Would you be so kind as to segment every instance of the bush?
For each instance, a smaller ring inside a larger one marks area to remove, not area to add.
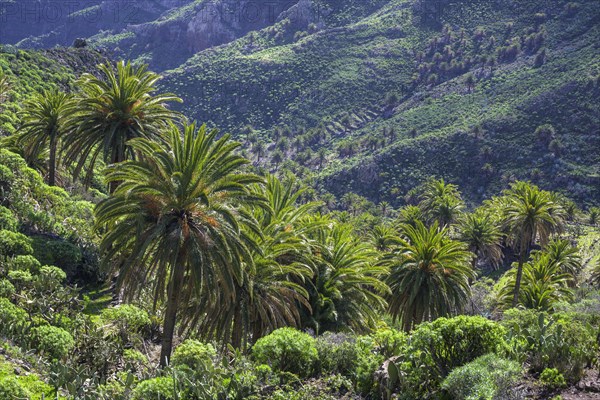
[[[540,373],[546,368],[556,368],[565,378],[569,382],[576,382],[582,377],[585,366],[593,361],[596,353],[596,343],[597,329],[581,322],[576,318],[578,314],[564,313],[559,313],[549,316],[545,313],[528,310],[507,310],[503,324],[509,328],[511,354],[522,361],[527,361],[532,373]]]
[[[39,272],[41,265],[37,259],[31,255],[20,255],[13,258],[10,264],[13,269],[31,272],[32,274],[36,274]]]
[[[5,298],[0,298],[0,332],[7,334],[14,332],[26,323],[28,316],[26,311],[18,307]]]
[[[172,377],[159,377],[143,381],[138,384],[133,391],[133,400],[174,400],[175,398],[174,394],[176,391],[176,384]]]
[[[74,348],[75,344],[74,340],[70,333],[61,328],[48,325],[36,327],[32,331],[32,335],[35,346],[39,352],[45,355],[51,360],[58,359],[63,359]]]
[[[356,368],[358,359],[358,349],[355,340],[350,336],[340,333],[334,333],[328,332],[316,339],[316,346],[318,353],[318,365],[316,368],[320,374],[325,374],[339,373],[346,376],[353,374]]]
[[[7,208],[3,206],[0,206],[0,230],[16,231],[18,226],[18,221],[11,211]]]
[[[454,369],[463,365],[483,355],[501,350],[505,345],[504,339],[505,329],[497,323],[478,316],[460,316],[452,318],[440,318],[432,322],[419,325],[409,338],[406,350],[399,361],[402,378],[400,382],[404,391],[414,391],[413,396],[421,397],[428,392],[435,392],[440,386],[445,377]]]
[[[33,278],[29,271],[19,270],[8,271],[7,278],[13,283],[18,290],[28,286],[32,282]]]
[[[150,327],[151,322],[147,312],[133,305],[127,304],[117,306],[104,309],[101,314],[101,319],[103,323],[108,324],[115,334],[119,335],[121,339],[124,343],[130,342],[134,337],[137,334]]]
[[[5,279],[0,279],[0,297],[9,298],[10,298],[15,294],[16,290],[14,286],[9,280]]]
[[[46,290],[53,290],[61,285],[66,279],[66,273],[58,267],[45,265],[47,266],[41,267],[40,272],[38,278],[38,283]]]
[[[287,372],[295,374],[302,377],[309,377],[314,369],[314,365],[318,358],[315,339],[307,334],[291,328],[281,328],[258,340],[252,349],[252,355],[259,364],[268,364],[277,372]]]
[[[67,275],[72,276],[76,273],[78,267],[82,261],[82,254],[79,247],[67,241],[62,240],[48,239],[44,237],[35,237],[33,240],[33,244],[34,256],[44,265],[54,265],[59,267],[63,270],[67,272]]]
[[[0,399],[12,400],[13,399],[29,399],[32,395],[24,388],[23,388],[15,377],[10,376],[8,377],[0,378]]]
[[[174,352],[170,363],[175,367],[182,367],[186,369],[188,368],[193,371],[202,370],[206,369],[207,365],[211,364],[213,359],[216,355],[216,352],[214,348],[211,344],[205,344],[199,341],[188,339],[177,347]]]
[[[513,387],[519,380],[521,368],[519,363],[513,361],[500,358],[494,354],[489,354],[478,358],[462,366],[455,369],[447,376],[441,387],[450,394],[452,398],[469,400],[490,399],[504,400],[521,398],[514,393]]]
[[[32,242],[30,238],[20,233],[14,232],[7,230],[0,230],[0,256],[12,257],[18,255],[28,255],[33,253],[33,249],[31,245]]]
[[[567,385],[566,381],[563,375],[555,368],[545,368],[540,375],[540,380],[547,388],[554,389],[566,387]]]

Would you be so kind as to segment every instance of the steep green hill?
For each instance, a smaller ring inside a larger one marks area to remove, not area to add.
[[[241,135],[249,123],[264,138],[277,139],[276,128],[290,126],[289,143],[279,146],[285,158],[295,159],[300,165],[286,163],[301,174],[309,174],[302,166],[315,170],[324,187],[338,195],[351,190],[376,201],[402,202],[399,196],[431,174],[441,175],[464,186],[471,201],[490,194],[514,178],[531,179],[546,187],[565,190],[582,202],[598,199],[600,158],[593,148],[598,148],[599,106],[594,100],[598,94],[600,9],[595,2],[478,1],[474,0],[431,2],[408,0],[372,2],[369,16],[354,14],[358,21],[320,28],[313,23],[305,32],[285,20],[229,44],[200,52],[179,68],[169,72],[163,85],[183,96],[185,113]],[[556,131],[548,138],[535,138],[536,127],[551,123]],[[265,158],[258,154],[255,161],[265,164]]]

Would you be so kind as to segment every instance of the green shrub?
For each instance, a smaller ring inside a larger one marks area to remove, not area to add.
[[[48,239],[44,237],[34,237],[33,242],[33,246],[34,256],[44,265],[53,265],[59,267],[66,272],[70,276],[74,275],[82,261],[82,254],[79,247],[69,242],[64,240]]]
[[[520,364],[514,361],[503,359],[494,354],[487,354],[451,371],[442,384],[442,388],[450,394],[452,398],[469,400],[490,399],[505,400],[513,398],[518,399],[513,389],[519,379],[521,370]]]
[[[16,290],[14,286],[9,280],[5,279],[0,279],[0,297],[10,298],[15,294]]]
[[[440,318],[432,322],[421,324],[413,332],[408,341],[406,349],[398,363],[402,372],[401,386],[404,391],[414,391],[413,396],[422,397],[425,393],[437,391],[445,377],[454,369],[463,365],[483,355],[501,350],[505,345],[504,339],[505,329],[497,323],[478,316],[460,316],[452,318]]]
[[[123,342],[126,343],[135,339],[135,335],[139,334],[144,330],[150,327],[151,321],[147,312],[134,305],[125,304],[114,307],[103,309],[100,317],[102,322],[108,325],[108,329],[114,334],[118,335]]]
[[[374,350],[385,358],[389,358],[398,355],[405,346],[407,342],[408,337],[406,333],[390,328],[385,328],[383,329],[379,329],[372,335],[375,347]]]
[[[307,334],[291,328],[281,328],[258,340],[252,349],[252,355],[259,364],[268,364],[277,372],[287,372],[295,374],[302,377],[306,377],[310,376],[314,369],[314,365],[318,358],[318,354],[314,338]]]
[[[22,387],[18,380],[12,376],[7,376],[9,377],[0,378],[0,399],[4,400],[23,399],[28,399],[32,396],[26,389]]]
[[[567,386],[566,380],[562,374],[555,368],[545,368],[540,375],[540,381],[547,387],[551,389],[562,388]]]
[[[133,391],[133,400],[175,400],[176,386],[173,377],[158,377],[143,381],[138,384]]]
[[[50,359],[63,359],[74,348],[75,344],[74,340],[70,333],[61,328],[48,325],[36,327],[32,331],[32,336],[35,346],[39,352],[45,355]]]
[[[126,369],[135,372],[144,370],[148,365],[148,358],[144,354],[137,350],[133,349],[125,349],[123,352],[123,362],[125,363]]]
[[[370,397],[378,392],[377,389],[377,383],[375,380],[375,373],[381,366],[385,360],[384,356],[375,351],[377,344],[373,336],[359,336],[356,341],[357,360],[356,367],[354,372],[355,376],[357,390],[366,397]]]
[[[11,211],[7,208],[3,206],[0,206],[0,230],[16,231],[18,226],[18,221]]]
[[[53,266],[46,266],[41,267],[39,275],[37,278],[40,285],[47,290],[52,290],[61,285],[66,279],[66,273],[61,269],[57,267]]]
[[[509,328],[511,355],[521,361],[527,361],[532,373],[540,373],[546,368],[556,368],[565,378],[569,382],[576,382],[582,377],[585,366],[593,361],[596,353],[596,342],[597,330],[588,324],[578,321],[577,314],[567,313],[557,313],[551,316],[541,312],[510,310],[505,313],[505,319],[502,323]]]
[[[32,275],[29,271],[21,270],[14,270],[8,272],[7,276],[10,281],[14,284],[17,290],[21,290],[21,289],[29,286],[33,279]]]
[[[14,332],[26,323],[28,316],[26,311],[18,307],[5,298],[0,298],[0,332],[7,334]]]
[[[339,373],[346,376],[354,373],[358,360],[358,350],[354,339],[347,335],[340,333],[334,333],[328,332],[316,338],[316,346],[318,353],[318,364],[316,368],[319,373],[324,374]]]
[[[174,352],[171,361],[172,367],[179,367],[188,368],[193,371],[201,370],[205,370],[209,364],[211,364],[213,359],[216,355],[216,352],[214,348],[211,344],[205,344],[199,341],[188,339],[178,346]]]
[[[31,255],[20,255],[13,258],[10,263],[12,268],[16,270],[28,271],[33,274],[37,274],[39,272],[41,265],[37,259]]]
[[[31,245],[31,239],[24,235],[20,233],[14,232],[7,230],[0,230],[0,256],[12,257],[18,255],[28,255],[33,253],[33,249]]]

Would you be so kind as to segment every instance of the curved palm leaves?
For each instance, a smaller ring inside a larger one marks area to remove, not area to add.
[[[522,288],[519,293],[518,305],[528,308],[546,311],[552,310],[554,304],[561,300],[572,300],[573,293],[569,287],[573,282],[574,277],[570,274],[562,271],[561,267],[561,263],[554,259],[552,253],[542,252],[535,252],[531,260],[523,265]],[[499,302],[507,308],[512,306],[513,295],[515,287],[517,270],[513,269],[506,273],[504,286],[499,290]]]
[[[278,328],[285,326],[300,326],[300,307],[310,307],[307,301],[308,294],[301,284],[313,274],[310,265],[310,249],[305,238],[306,230],[313,229],[311,225],[301,223],[303,218],[317,207],[317,203],[297,204],[302,191],[296,190],[294,180],[288,179],[285,183],[273,176],[268,176],[266,185],[255,186],[254,191],[256,195],[266,198],[269,207],[255,208],[253,212],[262,232],[260,236],[250,233],[255,239],[260,251],[252,251],[253,265],[245,264],[243,283],[236,286],[235,301],[229,303],[204,301],[199,304],[200,309],[206,309],[206,314],[190,313],[187,322],[188,327],[198,326],[200,331],[205,337],[232,344],[236,347],[245,346],[248,340],[252,342]]]
[[[0,104],[4,102],[7,97],[11,87],[10,79],[6,73],[0,69]]]
[[[46,91],[29,100],[24,105],[22,118],[23,122],[17,133],[17,144],[22,146],[25,158],[30,163],[36,162],[45,149],[49,150],[47,184],[54,186],[56,181],[56,156],[61,136],[67,133],[70,128],[69,119],[78,107],[71,96],[61,92],[54,91],[48,92]]]
[[[497,201],[503,215],[504,227],[509,233],[509,238],[512,242],[515,249],[519,251],[519,262],[517,266],[516,282],[514,287],[513,306],[517,306],[521,281],[523,264],[528,256],[531,246],[537,241],[542,245],[547,244],[551,235],[562,231],[565,217],[564,210],[555,200],[551,193],[539,189],[538,187],[525,182],[515,182]]]
[[[397,233],[393,228],[385,225],[377,225],[370,231],[369,238],[372,244],[377,251],[385,251],[389,250],[392,245],[396,244],[398,240]]]
[[[474,213],[464,215],[460,220],[459,233],[460,240],[467,243],[469,250],[477,256],[473,260],[473,268],[478,260],[483,260],[489,262],[495,269],[503,258],[502,245],[501,245],[503,236],[498,222],[489,214],[478,208]]]
[[[314,272],[313,278],[307,285],[312,312],[304,314],[302,326],[313,328],[318,334],[327,331],[338,331],[346,329],[361,332],[373,328],[379,319],[378,312],[387,305],[382,295],[389,292],[387,285],[379,279],[386,269],[375,264],[376,254],[368,243],[362,242],[352,235],[352,227],[342,224],[338,224],[326,217],[317,216],[311,219],[311,223],[317,223],[321,226],[312,230],[309,235],[312,240]]]
[[[170,120],[178,115],[166,107],[166,103],[181,100],[172,94],[154,94],[156,84],[160,76],[147,70],[147,66],[134,67],[129,63],[118,62],[115,74],[114,67],[104,64],[99,67],[104,75],[103,79],[85,73],[78,81],[81,92],[78,102],[79,112],[73,116],[72,123],[78,127],[64,140],[69,143],[65,158],[71,162],[76,162],[75,179],[84,167],[88,168],[87,180],[91,178],[92,170],[100,155],[106,164],[112,164],[135,158],[135,148],[129,144],[132,138],[145,138],[151,140],[160,140]],[[117,181],[112,183],[111,191],[115,190]]]
[[[439,229],[436,222],[429,229],[420,222],[416,222],[416,226],[407,225],[403,227],[403,238],[398,247],[382,258],[382,264],[388,267],[390,271],[387,281],[392,293],[389,299],[389,310],[394,319],[399,318],[405,330],[409,331],[416,324],[429,320],[459,312],[469,300],[470,294],[469,279],[475,276],[470,264],[473,254],[468,251],[464,243],[448,239],[447,229]]]
[[[442,179],[437,180],[433,179],[425,183],[423,190],[420,196],[420,201],[419,206],[423,212],[429,223],[437,222],[441,226],[446,226],[454,222],[460,214],[464,206],[460,193],[456,185],[447,183]]]
[[[240,173],[240,168],[249,161],[234,153],[239,144],[229,140],[229,134],[217,139],[216,129],[208,133],[203,125],[197,132],[194,125],[185,126],[183,137],[175,126],[171,126],[166,144],[158,144],[145,139],[136,139],[127,144],[142,155],[139,159],[113,165],[107,169],[108,180],[121,182],[114,195],[103,201],[95,208],[98,226],[107,230],[102,239],[101,250],[106,261],[113,261],[119,273],[119,284],[130,298],[146,285],[153,285],[155,302],[167,296],[160,365],[164,365],[170,356],[173,335],[179,304],[189,304],[191,297],[200,295],[231,302],[235,301],[236,285],[242,284],[244,279],[243,264],[252,265],[252,252],[257,245],[247,231],[260,236],[260,231],[252,215],[246,211],[246,207],[263,204],[263,200],[251,191],[249,185],[261,181],[256,175]]]

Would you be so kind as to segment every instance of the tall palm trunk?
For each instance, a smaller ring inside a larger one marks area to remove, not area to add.
[[[48,186],[55,186],[56,174],[56,163],[57,141],[57,136],[54,130],[50,135],[49,157],[48,168]]]
[[[523,265],[526,259],[530,247],[531,239],[527,238],[523,238],[521,241],[520,252],[517,273],[515,284],[513,299],[512,306],[513,308],[517,306],[518,302],[523,270]]]
[[[175,268],[172,280],[169,288],[167,304],[163,327],[163,333],[161,347],[160,366],[164,367],[168,365],[171,356],[175,326],[181,291],[183,284],[185,270],[184,266],[178,263],[174,268]]]

